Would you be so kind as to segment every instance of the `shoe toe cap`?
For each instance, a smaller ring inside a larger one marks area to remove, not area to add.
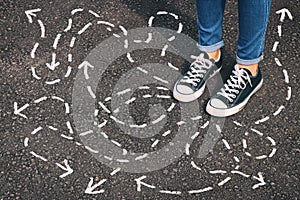
[[[188,86],[184,85],[177,85],[176,88],[177,91],[182,94],[190,94],[194,93],[193,89]]]
[[[220,109],[224,109],[228,108],[228,107],[225,102],[221,101],[221,100],[216,98],[212,98],[210,101],[210,105],[215,108]]]

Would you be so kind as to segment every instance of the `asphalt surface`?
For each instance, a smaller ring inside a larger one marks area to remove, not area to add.
[[[0,5],[1,40],[0,44],[1,70],[1,133],[0,137],[1,161],[0,193],[1,199],[299,199],[299,155],[300,149],[299,130],[299,109],[299,52],[299,1],[287,1],[273,0],[266,40],[265,57],[260,66],[264,77],[264,85],[241,112],[226,119],[220,135],[207,134],[209,126],[205,127],[206,122],[210,120],[210,116],[203,111],[209,98],[208,90],[196,103],[200,104],[199,119],[194,120],[199,134],[190,144],[189,151],[182,150],[182,155],[172,163],[158,170],[145,172],[137,174],[115,169],[98,161],[88,149],[84,148],[84,143],[75,128],[73,114],[72,96],[79,66],[96,46],[114,33],[118,33],[123,38],[119,25],[123,26],[128,30],[140,27],[147,27],[150,16],[155,16],[153,26],[162,27],[177,30],[179,20],[183,25],[182,32],[197,41],[197,31],[194,1],[165,0],[159,1],[27,1],[11,1],[1,0]],[[129,105],[129,112],[136,124],[141,125],[158,118],[171,103],[175,103],[174,111],[168,113],[163,129],[156,135],[143,138],[128,136],[103,108],[99,107],[98,122],[102,123],[104,118],[109,119],[104,129],[111,139],[130,151],[143,153],[158,151],[173,140],[179,131],[181,115],[178,102],[173,99],[138,98]],[[145,63],[160,63],[166,65],[170,61],[183,72],[185,60],[169,52],[162,58],[160,50],[151,49],[135,50],[131,55],[137,62],[131,63],[125,54],[113,61],[105,71],[95,93],[96,99],[111,109],[110,100],[105,101],[112,93],[117,81],[129,70]],[[227,1],[223,27],[226,46],[224,50],[225,62],[221,74],[226,78],[234,63],[237,33],[237,1]],[[147,92],[140,90],[131,95],[138,97],[149,94],[153,96],[162,95],[170,95],[170,91],[158,90],[159,82],[148,85]],[[84,34],[78,36],[78,32],[89,23],[96,24],[99,20],[108,21],[115,25],[111,31],[104,26],[87,28]],[[45,65],[50,62],[54,51],[57,56],[56,61],[61,63],[53,71]],[[281,14],[275,12],[287,7],[293,17],[292,21],[287,14],[281,22]],[[179,15],[178,21],[171,15],[157,16],[157,11],[167,11]],[[38,9],[32,17],[32,24],[24,11]],[[198,158],[199,152],[202,148],[210,150],[204,158]],[[210,137],[214,144],[212,149],[205,145],[206,137]],[[146,136],[148,131],[142,128],[133,134]],[[78,37],[73,48],[69,48],[72,37],[77,34]],[[64,33],[70,18],[72,18],[72,28]],[[58,33],[62,34],[55,49],[54,41]],[[165,137],[161,135],[168,129],[172,133]],[[38,43],[39,47],[33,56],[32,49]],[[68,165],[73,172],[61,177],[68,170]],[[138,178],[147,185],[138,186]],[[83,8],[72,16],[71,12],[79,8]],[[68,54],[72,54],[72,62],[67,60]],[[66,102],[70,107],[70,111],[65,111]],[[45,38],[42,32],[42,23],[45,28]],[[36,69],[37,78],[32,72],[32,68]],[[222,173],[213,173],[214,170],[223,170]],[[71,73],[67,73],[69,65],[72,69]],[[59,82],[51,84],[57,78]],[[275,49],[275,41],[279,42]],[[47,96],[46,100],[40,99]],[[191,136],[196,133],[191,131]],[[156,140],[160,141],[153,145]]]

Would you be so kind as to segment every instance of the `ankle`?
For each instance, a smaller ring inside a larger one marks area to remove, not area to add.
[[[206,53],[210,56],[209,57],[216,61],[219,59],[221,51],[220,50],[219,48],[218,50],[212,52],[208,52]]]
[[[238,64],[239,68],[244,68],[250,71],[252,75],[252,76],[256,76],[258,72],[258,64],[246,65]]]

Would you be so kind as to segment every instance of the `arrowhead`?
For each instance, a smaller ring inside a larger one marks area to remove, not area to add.
[[[56,61],[56,55],[54,52],[52,55],[52,60],[51,64],[47,63],[46,64],[46,65],[49,69],[53,71],[56,67],[60,65],[60,62],[56,62],[55,59]]]
[[[147,184],[147,183],[141,181],[146,178],[146,176],[142,176],[142,177],[135,179],[135,180],[137,184],[137,191],[140,192],[141,190],[141,185],[143,185],[147,187],[152,188],[153,188],[154,190],[155,186]]]
[[[103,179],[98,182],[97,184],[93,185],[93,183],[94,179],[92,178],[90,178],[90,181],[85,191],[86,194],[97,194],[104,193],[104,190],[103,189],[99,190],[97,190],[95,191],[96,188],[101,185],[105,182],[106,182],[107,179]]]
[[[38,9],[34,9],[25,11],[25,13],[29,21],[29,23],[32,23],[33,22],[32,17],[36,17],[36,12],[40,12],[41,10],[39,7]]]
[[[58,62],[54,62],[56,63],[50,63],[52,64],[46,63],[46,65],[49,69],[53,71],[56,67],[60,65],[60,63]]]
[[[281,14],[281,16],[280,21],[283,22],[285,18],[286,14],[287,14],[290,20],[293,20],[293,17],[291,13],[288,9],[284,8],[275,12],[277,13],[275,14]]]
[[[66,171],[64,174],[60,175],[60,178],[63,178],[73,173],[73,169],[69,166],[68,162],[69,161],[65,159],[64,161],[64,165],[66,166],[64,166],[58,163],[56,163],[57,166]]]
[[[255,189],[266,184],[265,180],[264,182],[264,176],[263,178],[261,171],[260,173],[259,171],[258,176],[258,177],[254,176],[252,177],[260,182],[252,186],[254,187],[251,188]]]
[[[81,63],[78,67],[78,69],[84,68],[82,69],[84,69],[84,73],[85,79],[89,79],[88,71],[88,67],[89,68],[93,69],[95,67],[88,62],[89,61],[85,61]]]
[[[78,69],[81,69],[82,67],[86,68],[84,67],[91,68],[93,69],[95,67],[88,62],[89,61],[85,61],[81,63],[78,67]]]
[[[30,104],[26,104],[20,108],[18,108],[18,103],[16,102],[14,102],[14,114],[17,115],[18,115],[22,117],[27,119],[27,116],[21,113],[22,111],[26,109],[29,105]]]

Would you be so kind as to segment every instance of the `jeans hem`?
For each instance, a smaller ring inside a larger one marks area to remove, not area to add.
[[[238,64],[247,65],[257,64],[263,59],[263,55],[262,55],[259,57],[254,59],[248,60],[243,59],[239,58],[236,54],[236,60]]]
[[[213,52],[219,49],[224,46],[224,41],[222,40],[219,42],[209,46],[205,46],[198,44],[198,48],[202,51],[207,52]]]

